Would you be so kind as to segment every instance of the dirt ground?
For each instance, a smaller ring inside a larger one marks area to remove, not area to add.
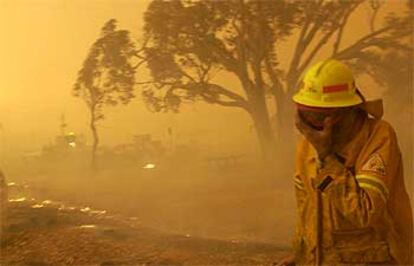
[[[40,164],[36,164],[37,170],[29,165],[19,168],[19,172],[9,174],[8,181],[28,185],[33,197],[37,199],[59,201],[74,205],[102,209],[132,217],[137,217],[143,225],[167,232],[195,235],[206,238],[261,242],[267,242],[284,246],[290,246],[294,230],[296,207],[291,173],[280,167],[276,169],[276,173],[267,173],[261,168],[244,164],[232,169],[211,169],[193,164],[176,164],[162,166],[149,170],[108,164],[106,169],[102,167],[98,172],[92,173],[78,167],[54,163],[42,168]]]
[[[216,240],[185,235],[164,233],[150,228],[144,227],[135,219],[92,210],[84,208],[67,207],[49,202],[38,203],[34,201],[27,200],[10,203],[9,214],[10,226],[5,237],[2,238],[1,257],[1,265],[271,265],[290,251],[276,245],[248,242]]]
[[[84,161],[79,159],[60,161],[38,161],[21,165],[8,172],[7,179],[9,186],[9,229],[6,237],[2,237],[2,265],[271,265],[290,252],[294,226],[295,204],[292,180],[288,171],[283,172],[283,167],[276,168],[275,172],[267,172],[258,166],[252,166],[247,162],[228,169],[209,168],[195,163],[162,163],[154,169],[148,170],[134,164],[123,164],[110,161],[101,163],[99,171],[94,172],[80,164]]]

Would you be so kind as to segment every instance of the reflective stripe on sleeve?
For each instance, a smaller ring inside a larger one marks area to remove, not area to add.
[[[386,203],[387,198],[388,200],[389,193],[388,189],[384,182],[379,178],[374,176],[362,174],[360,174],[355,177],[358,183],[358,184],[361,188],[365,188],[373,190],[380,194],[380,195]]]
[[[299,189],[304,190],[304,186],[302,181],[301,180],[298,176],[295,176],[294,179],[295,187]]]

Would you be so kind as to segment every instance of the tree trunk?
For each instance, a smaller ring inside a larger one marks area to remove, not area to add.
[[[269,118],[269,114],[264,95],[259,93],[250,99],[251,109],[250,114],[252,118],[260,146],[263,158],[266,163],[271,163],[275,157],[276,143],[274,135]]]
[[[274,117],[274,121],[276,129],[276,137],[278,144],[286,143],[290,141],[294,134],[294,105],[291,100],[291,96],[290,98],[286,93],[282,99],[274,97],[277,107],[277,112]]]
[[[252,70],[254,74],[254,82],[249,79],[249,75],[246,66],[244,69],[243,74],[240,79],[246,93],[248,101],[250,105],[249,112],[252,118],[264,161],[266,165],[273,165],[274,159],[275,159],[276,145],[275,136],[271,126],[269,111],[267,106],[265,94],[263,78],[261,70],[262,62],[260,61],[255,61],[252,65]]]
[[[296,138],[294,122],[295,117],[295,107],[292,98],[293,94],[293,90],[286,90],[287,92],[282,95],[278,95],[279,97],[274,96],[274,100],[277,107],[277,113],[273,117],[273,122],[275,126],[276,130],[276,142],[278,147],[277,154],[282,157],[287,159],[291,158],[293,162],[295,148],[296,146]]]
[[[92,149],[91,160],[91,164],[93,169],[96,169],[96,154],[99,143],[99,138],[96,126],[96,120],[95,111],[93,107],[91,110],[91,111],[90,130],[91,128],[93,140]]]

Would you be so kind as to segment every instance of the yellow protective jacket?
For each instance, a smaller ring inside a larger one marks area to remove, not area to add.
[[[368,265],[374,264],[387,265],[413,265],[412,252],[413,232],[412,211],[404,183],[401,154],[398,146],[395,132],[386,121],[369,118],[365,114],[362,118],[362,128],[345,147],[329,156],[321,163],[314,148],[306,139],[302,139],[298,146],[296,161],[296,171],[294,179],[297,203],[297,218],[296,233],[294,243],[296,265],[347,265],[351,264]]]

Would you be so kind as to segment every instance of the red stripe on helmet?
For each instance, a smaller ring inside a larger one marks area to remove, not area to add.
[[[339,84],[341,85],[337,85],[327,86],[323,87],[323,93],[331,93],[336,92],[347,91],[348,89],[348,84]]]

